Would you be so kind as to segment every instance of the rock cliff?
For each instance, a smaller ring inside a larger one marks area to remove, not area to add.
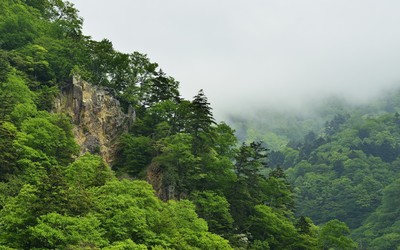
[[[130,108],[127,114],[122,111],[119,101],[105,88],[92,85],[83,80],[79,77],[75,76],[70,84],[63,88],[58,98],[56,98],[54,112],[63,112],[70,116],[74,125],[73,132],[77,142],[81,148],[81,154],[88,152],[100,154],[106,162],[110,164],[113,160],[116,146],[116,140],[120,134],[127,131],[130,125],[135,119],[135,114],[134,110]]]

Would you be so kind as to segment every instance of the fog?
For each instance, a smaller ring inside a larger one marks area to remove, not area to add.
[[[177,0],[71,0],[80,11],[80,15],[84,18],[84,33],[97,40],[106,38],[112,41],[116,49],[127,53],[138,51],[147,54],[151,61],[157,62],[164,71],[179,81],[183,97],[191,99],[199,89],[203,89],[214,109],[214,113],[220,118],[228,114],[245,114],[252,110],[268,107],[283,107],[287,109],[301,109],[308,104],[332,95],[339,95],[355,102],[362,102],[374,97],[380,91],[400,84],[400,14],[400,1],[346,0],[273,0],[207,0],[199,1]]]

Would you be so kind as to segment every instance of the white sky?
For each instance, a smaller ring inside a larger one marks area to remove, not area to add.
[[[157,62],[165,72],[181,82],[181,94],[190,100],[199,90],[203,88],[217,115],[248,111],[256,106],[260,107],[273,105],[280,106],[299,107],[303,103],[318,96],[337,94],[347,96],[354,100],[364,100],[370,98],[381,89],[400,84],[400,1],[393,0],[213,0],[69,0],[76,6],[84,20],[84,33],[96,40],[106,38],[112,41],[116,49],[128,53],[136,51],[146,54],[153,62]]]

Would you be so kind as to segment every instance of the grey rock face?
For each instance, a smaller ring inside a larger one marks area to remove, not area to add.
[[[68,114],[71,118],[74,125],[73,131],[77,142],[81,147],[81,154],[86,152],[97,153],[101,155],[107,163],[111,163],[114,157],[116,141],[119,135],[127,131],[129,127],[135,120],[135,111],[130,107],[127,114],[122,111],[119,101],[106,89],[101,87],[92,85],[83,80],[79,77],[73,77],[72,83],[64,88],[62,92],[55,102],[54,111]]]

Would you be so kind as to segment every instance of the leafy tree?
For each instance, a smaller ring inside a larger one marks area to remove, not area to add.
[[[153,78],[145,81],[141,85],[141,90],[142,94],[141,95],[142,105],[146,106],[151,106],[157,103],[165,101],[179,101],[179,93],[178,88],[179,84],[176,80],[171,77],[166,76],[166,75],[161,69],[159,71],[155,73]]]
[[[237,178],[233,183],[228,195],[228,199],[231,204],[231,213],[238,226],[240,231],[245,229],[249,216],[254,212],[252,207],[263,202],[263,189],[262,187],[265,183],[265,177],[261,175],[260,170],[265,167],[266,149],[258,142],[254,142],[249,145],[243,144],[239,149],[235,158],[234,171]]]
[[[142,244],[137,244],[132,241],[133,240],[128,239],[127,240],[114,242],[114,243],[107,247],[103,248],[105,250],[123,250],[127,249],[140,250],[146,250],[148,249],[146,245]],[[154,249],[158,249],[155,247],[151,248]],[[165,248],[161,248],[159,249],[163,249]]]
[[[348,235],[350,231],[346,224],[337,220],[332,220],[323,225],[320,231],[319,238],[319,244],[322,249],[355,249],[358,247],[355,243]]]
[[[163,217],[169,219],[169,221],[173,221],[173,229],[176,233],[172,240],[171,247],[177,249],[190,249],[191,247],[201,249],[233,249],[229,246],[228,241],[217,235],[207,232],[207,223],[202,219],[198,218],[193,204],[187,200],[183,200],[178,202],[170,200],[167,207],[163,212]]]
[[[67,167],[65,171],[65,175],[68,182],[75,186],[81,186],[85,188],[97,186],[102,186],[108,181],[113,179],[113,175],[109,167],[106,165],[101,157],[87,153],[80,157]]]
[[[8,78],[6,82],[0,82],[0,120],[11,120],[11,114],[16,106],[19,104],[24,105],[22,106],[32,107],[31,110],[34,110],[33,106],[34,104],[33,100],[35,95],[30,91],[28,87],[23,80],[22,77],[18,76],[14,73],[15,74],[9,74]]]
[[[288,181],[286,175],[283,170],[279,167],[271,171],[267,180],[266,181],[264,189],[265,201],[263,203],[273,208],[275,208],[279,211],[284,214],[289,215],[293,213],[295,208],[293,188]]]
[[[39,18],[39,13],[19,3],[12,3],[9,1],[3,1],[2,6],[1,6],[3,10],[1,14],[3,18],[0,22],[0,49],[10,50],[22,47],[32,42],[39,33],[39,26],[41,22]]]
[[[25,62],[23,66],[24,67],[24,71],[30,75],[34,81],[39,81],[45,83],[54,79],[54,72],[52,72],[49,62],[46,59],[48,52],[44,47],[36,44],[32,44],[22,47],[18,52],[24,60]]]
[[[247,145],[243,143],[238,152],[235,158],[235,171],[236,175],[240,178],[247,179],[251,179],[251,181],[261,176],[260,173],[261,169],[266,166],[265,157],[266,159],[266,149],[263,147],[261,142],[253,142],[249,144],[251,145]]]
[[[21,126],[21,132],[19,135],[19,142],[24,145],[35,149],[41,151],[49,157],[53,157],[61,163],[66,163],[70,161],[72,156],[76,153],[78,148],[73,139],[74,138],[69,137],[63,129],[55,125],[47,119],[38,117],[25,120]]]
[[[51,249],[60,248],[73,248],[85,246],[92,248],[100,247],[106,245],[107,241],[103,237],[104,232],[100,228],[100,223],[94,216],[79,217],[81,218],[65,216],[55,213],[50,213],[39,217],[36,225],[29,228],[30,233],[33,241],[30,243],[30,247],[34,248],[34,247]]]
[[[233,219],[229,211],[229,204],[225,197],[219,195],[211,191],[205,191],[203,192],[196,192],[192,193],[191,198],[196,206],[196,211],[199,216],[207,221],[210,231],[217,234],[223,235],[232,230],[233,223]]]
[[[215,133],[213,143],[213,148],[219,155],[228,157],[233,159],[236,152],[237,139],[234,134],[235,131],[225,123],[223,122],[222,122],[215,127],[214,132]]]
[[[146,182],[134,182],[125,180],[123,181],[113,181],[109,182],[105,185],[94,190],[94,197],[93,202],[94,206],[93,211],[95,216],[101,223],[101,227],[106,230],[104,237],[111,242],[122,241],[128,239],[138,243],[143,243],[157,237],[152,230],[154,226],[154,220],[157,220],[157,211],[161,210],[161,205],[154,195],[152,188]]]
[[[255,213],[250,218],[250,227],[249,229],[255,239],[263,241],[267,241],[270,248],[275,249],[290,249],[290,247],[294,245],[297,240],[297,232],[295,228],[291,222],[286,218],[274,212],[270,207],[263,205],[257,205],[255,208]]]
[[[22,248],[29,248],[29,226],[34,225],[35,223],[36,217],[34,212],[37,211],[34,205],[38,200],[38,196],[37,195],[38,191],[36,187],[26,184],[21,190],[18,196],[9,200],[9,202],[0,211],[0,244],[13,248],[21,249]]]
[[[192,135],[180,133],[163,139],[158,143],[160,154],[152,160],[159,165],[163,171],[163,181],[162,185],[164,190],[163,196],[169,199],[185,197],[189,194],[192,189],[191,181],[200,173],[201,169],[199,165],[199,158],[192,154]]]
[[[117,155],[116,160],[114,167],[119,170],[129,174],[132,176],[138,176],[140,172],[144,170],[150,163],[154,155],[153,142],[150,138],[142,136],[138,137],[134,137],[129,134],[124,134],[119,138],[119,142]]]

